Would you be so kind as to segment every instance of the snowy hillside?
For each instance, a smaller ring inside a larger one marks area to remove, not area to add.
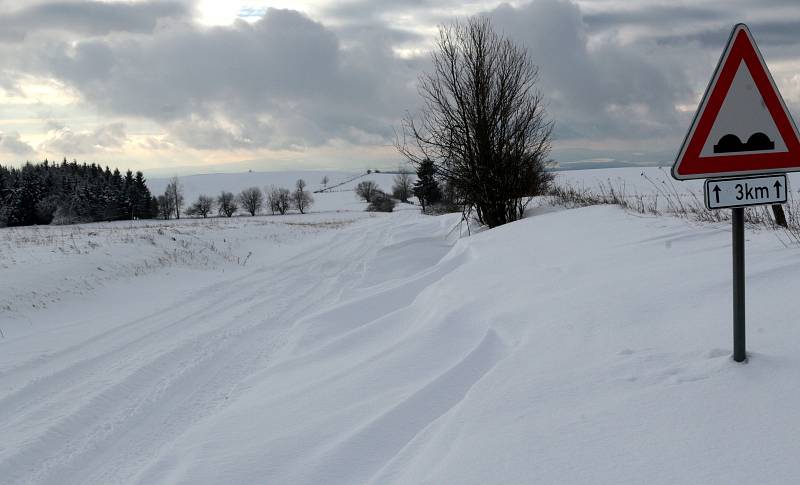
[[[311,209],[314,212],[344,210],[362,210],[364,206],[355,197],[352,191],[359,182],[366,180],[374,181],[384,192],[391,193],[394,174],[374,173],[370,174],[332,171],[300,171],[296,172],[252,172],[207,174],[184,176],[178,177],[183,187],[185,200],[190,203],[202,194],[216,196],[223,190],[237,194],[243,189],[255,186],[263,190],[272,185],[293,189],[297,180],[302,178],[308,185],[307,190],[316,191],[327,187],[326,192],[313,194],[315,202]],[[155,178],[147,181],[152,194],[162,194],[170,180],[169,178]],[[321,182],[324,176],[330,180],[324,188]]]
[[[1,230],[0,267],[0,482],[65,484],[152,483],[400,484],[669,483],[786,484],[800,476],[797,408],[800,397],[796,291],[800,252],[767,230],[747,229],[749,363],[731,362],[730,229],[728,224],[705,224],[629,213],[610,205],[576,209],[534,208],[525,220],[459,239],[459,215],[428,217],[411,210],[375,215],[337,204],[358,204],[350,191],[347,200],[328,199],[325,212],[293,216],[101,224]],[[237,190],[238,184],[183,177],[186,191]],[[558,175],[591,184],[593,174],[584,171]],[[636,181],[640,173],[604,171]],[[265,178],[253,183],[237,179],[242,186],[274,184]]]

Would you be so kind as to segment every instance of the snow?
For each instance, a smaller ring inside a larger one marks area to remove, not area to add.
[[[1,230],[0,309],[0,477],[9,483],[280,483],[284,484],[531,483],[792,483],[800,473],[797,411],[800,402],[797,309],[793,303],[800,253],[769,230],[747,229],[748,363],[731,361],[730,228],[725,224],[703,224],[667,217],[641,216],[608,205],[567,210],[535,209],[527,219],[459,239],[458,215],[428,217],[411,210],[372,215],[331,203],[324,211],[306,215],[127,223]],[[639,183],[641,170],[560,172],[559,177],[590,184],[609,175]]]

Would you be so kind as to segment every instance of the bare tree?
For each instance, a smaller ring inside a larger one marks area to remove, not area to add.
[[[310,192],[304,190],[306,186],[306,182],[302,179],[298,179],[296,183],[296,188],[292,195],[292,202],[295,208],[297,208],[301,214],[304,214],[307,209],[313,204],[314,200]]]
[[[213,197],[205,195],[200,195],[196,201],[186,210],[186,215],[197,215],[201,216],[205,218],[212,212],[213,208],[214,201]]]
[[[183,189],[177,176],[173,176],[166,188],[165,196],[171,199],[172,208],[175,212],[176,219],[180,219],[181,212],[184,202]]]
[[[220,195],[217,199],[218,209],[218,215],[224,215],[227,217],[231,217],[238,209],[234,194],[230,192],[222,191]]]
[[[441,27],[432,57],[433,71],[421,75],[418,88],[424,105],[418,117],[407,116],[403,121],[402,132],[396,142],[397,150],[417,167],[427,158],[434,162],[437,176],[447,183],[466,206],[474,209],[479,220],[491,228],[520,218],[532,196],[544,193],[552,182],[552,174],[545,170],[551,146],[553,123],[546,118],[542,95],[537,88],[538,69],[529,58],[527,51],[495,32],[487,18],[475,17],[463,24],[457,23]]]
[[[411,172],[403,166],[393,180],[392,196],[404,203],[409,203],[408,199],[412,194],[412,179]]]
[[[257,187],[251,187],[241,191],[238,197],[239,204],[253,216],[263,208],[264,198],[262,191]]]
[[[290,207],[292,203],[292,196],[288,189],[280,187],[272,186],[268,190],[267,201],[268,199],[268,204],[273,214],[279,213],[279,214],[284,215]]]
[[[175,213],[174,205],[174,201],[167,191],[164,195],[161,195],[157,197],[158,203],[159,215],[165,220],[170,219]]]
[[[363,200],[368,203],[372,202],[373,197],[376,195],[379,190],[378,186],[376,182],[369,180],[360,182],[356,187],[355,190],[356,195]]]
[[[325,177],[324,175],[321,181],[321,184],[323,188],[323,190],[326,188],[328,183],[329,183],[329,179],[327,175]]]

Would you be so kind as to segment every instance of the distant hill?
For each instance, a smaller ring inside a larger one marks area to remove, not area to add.
[[[338,171],[277,171],[269,172],[220,173],[179,176],[187,206],[201,194],[216,196],[223,190],[236,193],[248,187],[257,186],[263,190],[272,185],[293,189],[298,178],[306,181],[308,190],[313,192],[323,188],[321,182],[324,177],[328,176],[330,192],[313,194],[315,201],[311,211],[351,210],[361,210],[366,206],[355,197],[353,190],[358,183],[365,180],[373,180],[384,192],[390,192],[393,183],[394,173],[365,173]],[[162,194],[171,178],[151,178],[147,182],[153,194]]]

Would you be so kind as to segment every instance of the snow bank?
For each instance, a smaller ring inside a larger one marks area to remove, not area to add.
[[[410,267],[385,283],[356,284],[341,302],[297,321],[281,358],[245,381],[246,390],[228,407],[187,433],[143,477],[146,482],[168,478],[180,483],[268,481],[278,483],[787,483],[799,474],[795,408],[800,404],[800,388],[792,383],[800,365],[794,344],[800,337],[789,295],[800,259],[766,232],[749,234],[749,297],[751,363],[739,366],[730,360],[730,275],[729,234],[726,227],[692,225],[668,218],[637,218],[612,207],[595,207],[541,215],[463,240],[448,252],[441,245],[442,227],[432,239],[430,224],[405,225],[402,241],[381,249],[384,258],[428,237],[429,251],[441,258],[433,267]]]
[[[680,194],[696,193],[703,201],[703,186],[705,179],[678,181],[671,178],[669,166],[661,167],[622,168],[563,171],[556,172],[556,182],[567,184],[577,187],[595,188],[602,184],[606,187],[610,184],[617,188],[624,188],[629,195],[638,194],[652,194],[660,190],[670,193],[674,191]],[[800,189],[800,172],[788,174],[791,186]]]

